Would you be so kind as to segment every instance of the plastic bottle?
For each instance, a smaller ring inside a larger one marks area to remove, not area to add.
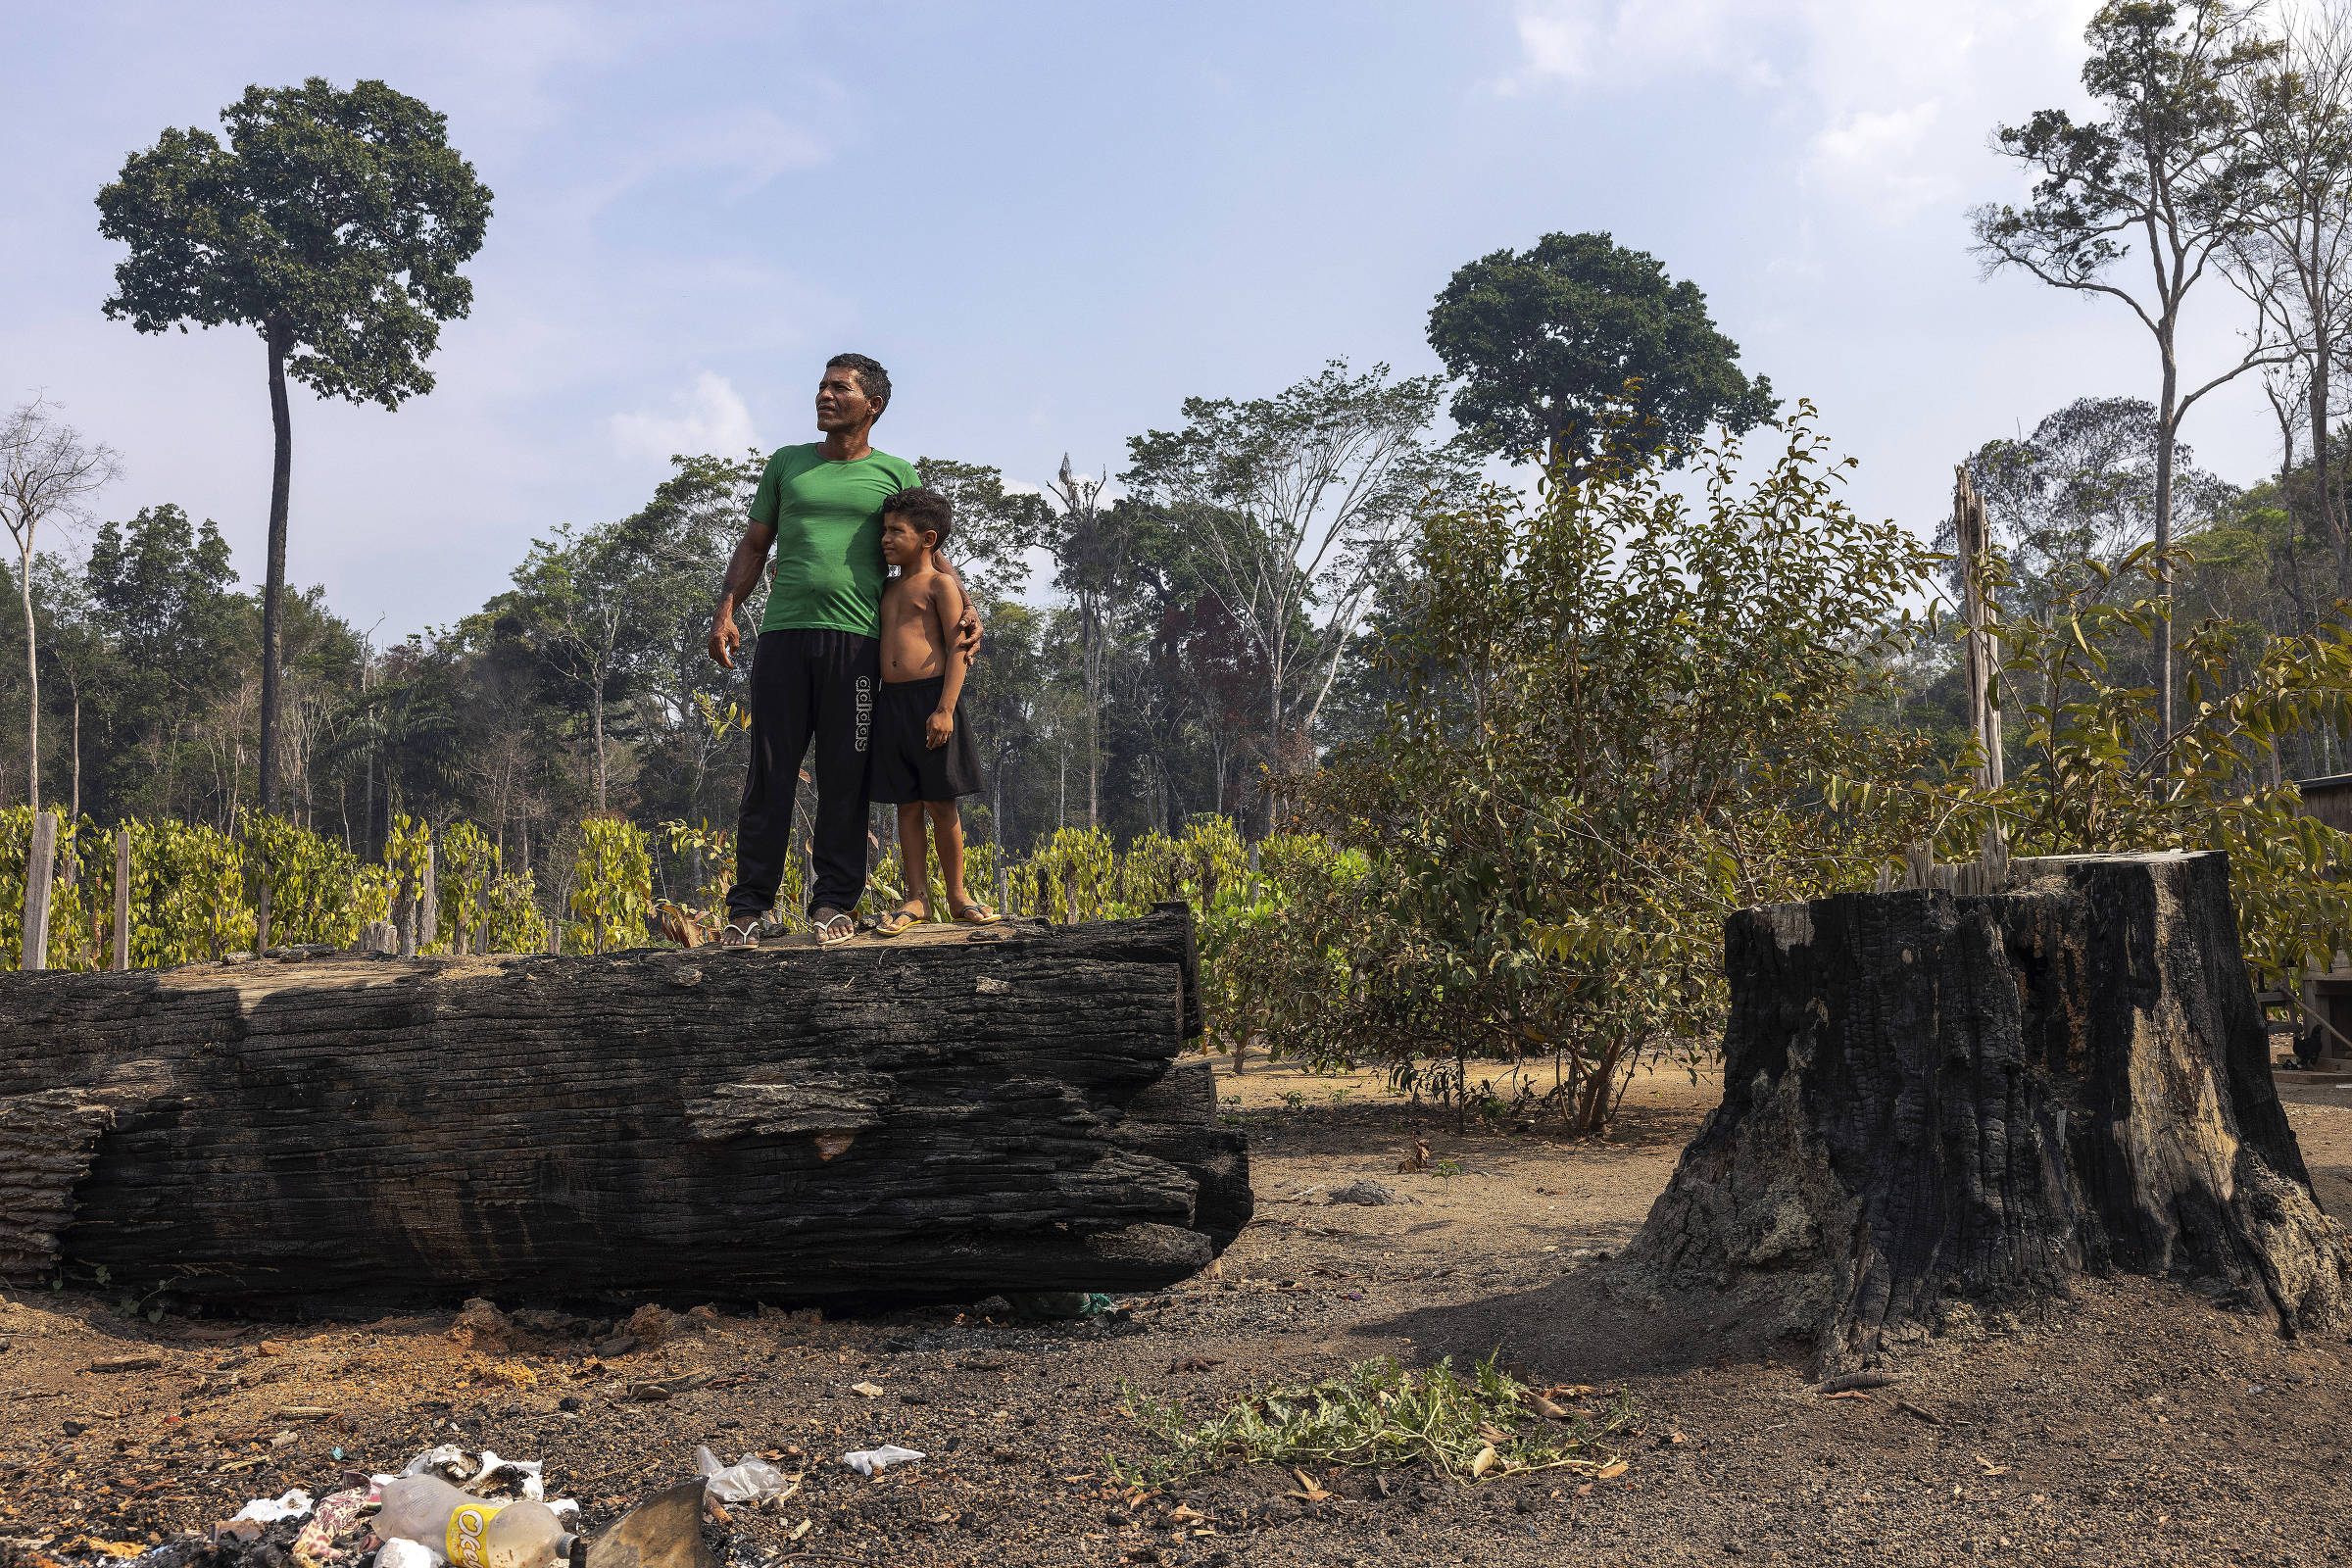
[[[454,1568],[542,1568],[570,1554],[573,1538],[544,1501],[492,1501],[471,1495],[434,1475],[400,1478],[381,1489],[381,1508],[373,1524],[378,1537],[413,1541],[444,1553]]]

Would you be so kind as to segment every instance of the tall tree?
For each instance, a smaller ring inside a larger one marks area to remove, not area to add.
[[[580,691],[590,717],[595,810],[608,811],[612,749],[608,715],[630,675],[653,650],[664,604],[662,564],[647,548],[646,534],[625,521],[582,530],[564,529],[553,539],[536,542],[528,559],[513,573],[516,591],[507,603],[522,615],[526,641],[559,676]]]
[[[2277,56],[2277,46],[2255,30],[2250,8],[2219,0],[2111,0],[2090,19],[2082,81],[2106,118],[2079,123],[2063,109],[2037,111],[2026,123],[1997,130],[1998,147],[2036,180],[2026,206],[1984,205],[1972,214],[1978,253],[1988,273],[2014,267],[2051,286],[2120,300],[2154,337],[2160,365],[2155,532],[2160,553],[2172,548],[2175,446],[2183,416],[2200,398],[2247,370],[2280,358],[2276,342],[2260,332],[2234,361],[2183,394],[2177,350],[2181,310],[2190,292],[2244,231],[2259,172],[2249,160],[2241,89]],[[2153,631],[2162,743],[2169,746],[2175,721],[2172,637],[2169,622]],[[2135,239],[2144,249],[2145,285],[2137,289],[2120,280],[2119,267]],[[2168,564],[2162,597],[2169,616],[2172,594]]]
[[[275,808],[279,767],[276,750],[291,448],[288,375],[322,395],[393,409],[435,384],[422,363],[436,348],[441,323],[469,311],[472,284],[458,270],[482,245],[492,195],[447,139],[447,118],[377,80],[362,80],[347,92],[314,76],[298,87],[252,88],[221,113],[228,145],[199,127],[168,128],[153,148],[133,154],[98,197],[101,234],[130,246],[103,311],[144,332],[237,323],[257,328],[266,346],[274,447],[262,633],[260,801],[265,811]]]
[[[1108,662],[1120,613],[1131,607],[1136,535],[1147,520],[1132,504],[1104,501],[1107,474],[1092,476],[1075,470],[1067,453],[1048,493],[1050,512],[1045,537],[1056,564],[1055,585],[1067,596],[1073,615],[1086,719],[1086,765],[1089,828],[1101,826],[1102,714],[1107,687]]]
[[[2019,612],[2039,616],[2056,602],[2094,602],[2104,597],[2104,581],[2132,552],[2155,538],[2160,461],[2160,420],[2152,403],[2131,398],[2082,398],[2042,418],[2027,438],[1987,441],[1968,460],[1972,477],[1985,501],[1996,546],[2015,573]],[[2173,454],[2172,487],[2175,518],[2192,528],[2211,516],[2234,494],[2231,486],[2196,467],[2188,445],[2178,443]],[[1939,551],[1957,548],[1948,517],[1936,538]]]
[[[24,613],[27,682],[28,801],[35,814],[40,808],[39,683],[33,591],[34,556],[39,528],[83,515],[89,498],[120,475],[120,460],[110,447],[90,443],[57,416],[55,406],[38,397],[16,408],[0,425],[0,522],[5,522],[18,551],[18,581]]]
[[[1391,571],[1425,503],[1460,499],[1469,477],[1459,454],[1426,440],[1442,389],[1439,377],[1392,379],[1386,364],[1358,376],[1335,360],[1321,372],[1264,400],[1187,399],[1182,429],[1130,438],[1131,467],[1122,477],[1139,498],[1167,507],[1190,547],[1193,568],[1242,629],[1262,664],[1267,738],[1278,770],[1303,763],[1312,748],[1312,730],[1347,645],[1378,582]]]
[[[2268,318],[2300,366],[2301,402],[2314,452],[2325,453],[2329,445],[2331,395],[2347,343],[2352,343],[2352,17],[2337,0],[2317,10],[2289,14],[2269,67],[2235,78],[2236,109],[2245,125],[2243,151],[2252,169],[2242,230],[2231,245],[2233,276]],[[2310,498],[2317,533],[2333,545],[2339,593],[2352,591],[2352,542],[2339,467],[2321,464]]]
[[[941,492],[950,500],[954,521],[953,537],[948,549],[974,599],[1019,594],[1028,576],[1027,551],[1048,543],[1048,509],[1044,495],[1006,490],[999,467],[925,457],[913,464],[925,486]]]
[[[764,460],[756,455],[733,460],[708,456],[672,458],[676,471],[657,488],[652,502],[617,526],[641,576],[631,589],[640,602],[646,646],[637,662],[636,707],[663,763],[662,805],[685,820],[700,820],[705,810],[704,788],[722,751],[743,741],[742,728],[711,723],[705,710],[719,713],[748,691],[749,671],[721,667],[708,657],[711,585],[722,576]],[[739,628],[747,640],[757,637],[760,602],[749,598],[736,609]]]
[[[1539,456],[1575,475],[1594,452],[1604,409],[1629,397],[1628,380],[1639,380],[1632,406],[1668,449],[1671,467],[1718,421],[1736,434],[1771,418],[1778,407],[1766,376],[1746,377],[1737,366],[1739,347],[1715,328],[1702,292],[1690,281],[1674,282],[1654,257],[1618,246],[1607,233],[1552,233],[1525,252],[1498,250],[1456,270],[1429,315],[1428,338],[1449,374],[1462,379],[1449,411],[1480,451],[1518,460]]]

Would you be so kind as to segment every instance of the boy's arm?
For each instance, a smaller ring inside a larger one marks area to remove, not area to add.
[[[965,677],[968,662],[957,646],[957,631],[967,609],[959,582],[942,575],[933,580],[931,606],[942,647],[946,652],[942,693],[934,718],[949,721],[939,731],[941,745],[952,730],[953,717]]]

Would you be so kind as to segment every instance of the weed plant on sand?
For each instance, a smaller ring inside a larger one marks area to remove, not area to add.
[[[1604,1414],[1565,1411],[1547,1420],[1548,1399],[1500,1369],[1492,1354],[1463,1378],[1446,1359],[1426,1370],[1405,1369],[1394,1356],[1355,1363],[1343,1374],[1313,1383],[1271,1386],[1203,1420],[1188,1416],[1177,1401],[1149,1397],[1123,1382],[1121,1409],[1167,1451],[1138,1458],[1106,1457],[1112,1476],[1131,1485],[1164,1487],[1228,1462],[1362,1466],[1426,1462],[1447,1477],[1468,1481],[1538,1470],[1566,1469],[1598,1474],[1619,1461],[1607,1441],[1630,1424],[1634,1410],[1622,1395]]]

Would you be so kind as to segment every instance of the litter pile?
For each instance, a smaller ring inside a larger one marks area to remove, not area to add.
[[[316,1497],[306,1489],[251,1500],[227,1520],[145,1551],[91,1537],[39,1541],[0,1540],[0,1562],[40,1568],[77,1559],[128,1568],[629,1568],[657,1560],[677,1568],[718,1568],[703,1533],[706,1516],[723,1528],[726,1504],[771,1507],[800,1494],[806,1472],[787,1473],[753,1452],[726,1466],[705,1446],[694,1450],[698,1477],[648,1496],[591,1539],[578,1532],[582,1509],[575,1498],[545,1498],[543,1464],[444,1445],[416,1453],[397,1474],[345,1471],[336,1489]],[[865,1477],[928,1457],[920,1451],[887,1444],[840,1455],[841,1465]]]
[[[133,1568],[180,1568],[210,1545],[222,1560],[248,1568],[354,1568],[366,1561],[377,1568],[437,1568],[454,1561],[462,1568],[543,1568],[573,1555],[580,1539],[565,1527],[578,1521],[579,1504],[572,1498],[545,1499],[542,1462],[507,1459],[488,1449],[473,1457],[453,1444],[418,1452],[397,1475],[346,1472],[338,1489],[315,1500],[300,1489],[273,1499],[256,1499],[212,1531],[210,1540],[174,1542],[144,1555]]]

